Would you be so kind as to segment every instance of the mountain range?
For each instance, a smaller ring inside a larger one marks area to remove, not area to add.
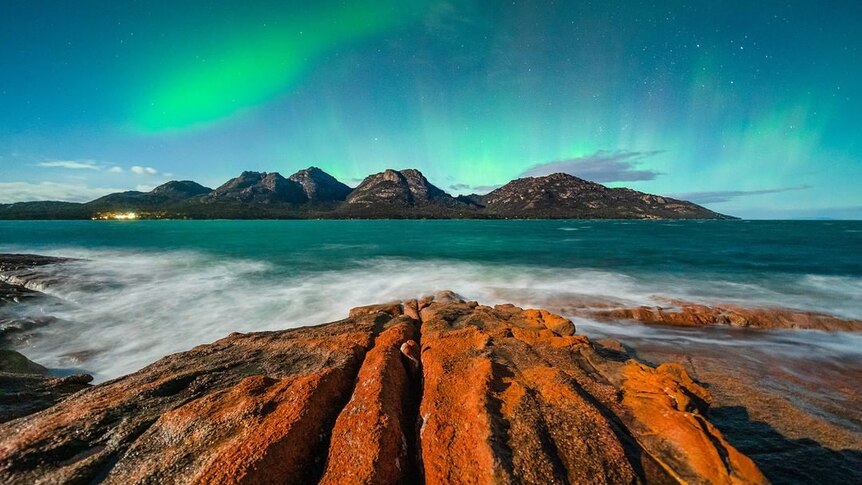
[[[318,168],[310,167],[285,178],[278,173],[244,172],[214,190],[192,181],[170,181],[148,192],[132,191],[113,193],[85,203],[47,201],[0,204],[0,219],[88,219],[116,213],[136,212],[140,217],[207,219],[300,219],[323,218],[335,219],[424,218],[448,219],[453,218],[518,218],[673,219],[727,219],[731,218],[690,202],[640,192],[625,188],[611,188],[564,173],[516,179],[484,195],[473,194],[454,197],[431,183],[416,169],[388,170],[368,176],[354,189]]]

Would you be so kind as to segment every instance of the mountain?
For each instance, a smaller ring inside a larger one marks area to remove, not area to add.
[[[344,201],[353,189],[339,181],[324,171],[316,167],[312,167],[298,171],[290,176],[289,180],[301,185],[307,199],[314,202],[323,202]]]
[[[362,218],[475,218],[478,206],[458,200],[429,182],[419,170],[407,169],[398,171],[390,169],[367,177],[347,197],[345,203],[336,210],[341,217]]]
[[[310,167],[285,178],[277,173],[254,172],[246,171],[213,190],[191,181],[171,181],[148,192],[132,191],[110,194],[85,204],[40,202],[0,205],[0,219],[84,219],[111,212],[138,212],[143,217],[160,217],[206,219],[225,218],[298,219],[321,218],[325,219],[426,218],[448,219],[461,218],[536,218],[661,219],[725,219],[730,218],[689,202],[640,192],[624,188],[610,188],[563,173],[517,179],[485,195],[452,196],[430,182],[416,169],[388,170],[368,176],[353,190],[319,168]]]
[[[556,173],[546,176],[517,179],[485,195],[471,197],[484,207],[487,212],[498,216],[536,218],[612,218],[635,219],[719,219],[727,217],[690,202],[653,195],[624,188],[611,188],[564,173]]]
[[[194,197],[211,192],[211,189],[192,181],[171,181],[157,187],[150,192],[130,191],[110,194],[84,204],[87,209],[95,213],[101,212],[124,211],[160,211],[169,206]]]
[[[48,201],[37,201],[33,202],[22,202],[0,205],[0,220],[64,220],[85,219],[91,217],[91,212],[84,207],[83,204],[70,202]]]
[[[352,191],[346,200],[348,204],[369,206],[381,204],[402,207],[416,207],[431,204],[438,202],[449,203],[454,199],[443,191],[429,182],[422,173],[414,169],[410,169],[398,171],[389,169],[383,172],[371,175],[365,178],[356,189]]]
[[[173,199],[184,199],[210,193],[213,189],[204,186],[192,181],[170,181],[153,189],[149,194],[156,196],[161,196]]]
[[[287,179],[275,172],[271,173],[251,172],[245,171],[240,176],[230,180],[204,197],[203,202],[236,202],[264,204],[283,203],[303,203],[309,201],[301,185],[294,181]]]

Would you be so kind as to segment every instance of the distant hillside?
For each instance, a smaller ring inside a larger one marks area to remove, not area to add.
[[[319,168],[309,167],[286,178],[277,173],[244,172],[214,190],[191,181],[171,181],[148,192],[131,191],[111,194],[83,204],[63,202],[32,202],[0,205],[0,219],[85,219],[117,213],[137,213],[146,218],[238,219],[323,218],[335,219],[346,218],[372,219],[377,218],[537,218],[658,219],[727,219],[731,218],[690,202],[640,192],[625,188],[610,188],[563,173],[517,179],[487,194],[454,197],[429,182],[420,171],[414,169],[390,170],[368,176],[353,190]]]
[[[723,216],[693,203],[644,193],[625,188],[611,188],[564,173],[557,173],[542,177],[530,177],[515,180],[483,196],[473,196],[490,213],[506,217],[554,218],[679,219],[715,219]]]

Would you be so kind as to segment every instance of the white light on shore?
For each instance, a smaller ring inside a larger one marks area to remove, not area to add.
[[[125,213],[101,213],[91,219],[95,220],[135,220],[139,218],[138,214],[134,212],[129,212]]]

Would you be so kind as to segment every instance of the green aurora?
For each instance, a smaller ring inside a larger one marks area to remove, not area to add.
[[[862,17],[862,3],[840,2],[827,10],[815,1],[713,2],[449,2],[443,1],[205,2],[196,0],[177,4],[159,1],[124,3],[93,1],[48,6],[21,1],[3,2],[0,14],[0,61],[15,74],[0,78],[0,178],[27,198],[36,198],[43,182],[85,189],[54,196],[78,200],[102,190],[152,186],[169,178],[193,179],[214,186],[244,170],[291,172],[315,164],[349,183],[384,168],[418,167],[436,184],[454,193],[480,191],[550,166],[608,184],[662,194],[688,196],[718,211],[753,217],[862,217],[862,200],[856,186],[862,177],[862,67],[855,19]],[[92,168],[72,170],[83,162]]]
[[[134,124],[148,131],[158,131],[189,128],[224,119],[242,109],[260,105],[291,89],[324,53],[338,46],[407,25],[422,15],[430,2],[361,1],[285,16],[284,20],[270,27],[268,21],[226,33],[225,38],[208,53],[195,55],[196,62],[189,63],[189,54],[184,52],[166,60],[158,60],[168,66],[144,93],[133,111]]]

